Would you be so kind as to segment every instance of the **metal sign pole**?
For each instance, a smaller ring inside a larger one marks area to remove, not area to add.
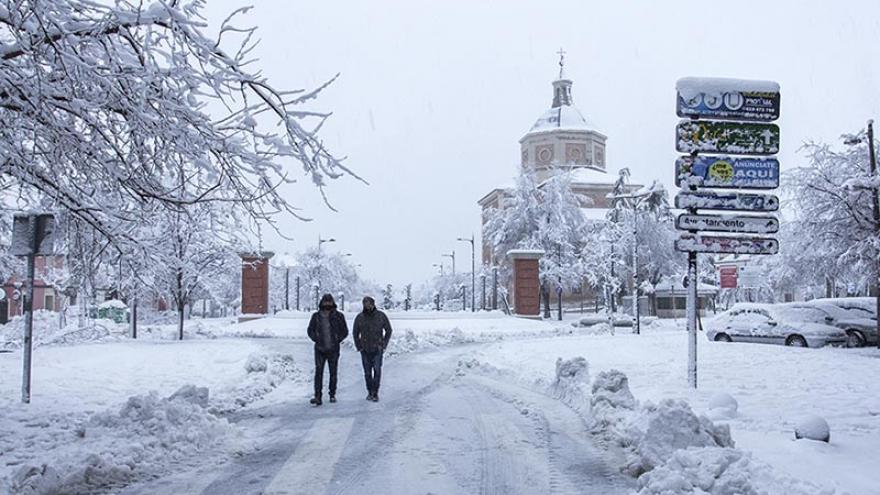
[[[31,250],[27,257],[27,288],[23,306],[25,319],[23,345],[22,403],[30,403],[31,397],[32,340],[33,334],[33,309],[35,262],[35,254],[38,249],[38,237],[37,218],[34,214],[28,217],[28,225],[31,236]]]
[[[687,297],[687,320],[688,342],[688,383],[691,388],[697,389],[697,323],[698,303],[697,299],[698,295],[697,290],[697,252],[688,252]]]

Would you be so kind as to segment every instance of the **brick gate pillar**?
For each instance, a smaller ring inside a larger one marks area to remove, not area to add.
[[[514,311],[517,316],[533,318],[540,318],[540,293],[539,270],[539,260],[544,253],[539,250],[511,250],[507,254],[512,261],[513,269],[513,295]]]
[[[271,252],[262,252],[260,253],[240,253],[242,260],[241,305],[241,315],[240,320],[254,319],[269,313],[269,259],[275,254]]]

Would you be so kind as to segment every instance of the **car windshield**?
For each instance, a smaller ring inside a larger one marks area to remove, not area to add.
[[[864,308],[860,307],[852,306],[854,307],[844,307],[843,309],[850,312],[855,317],[861,318],[876,319],[875,313]]]
[[[826,323],[826,317],[830,316],[827,312],[815,307],[801,306],[791,306],[789,307],[783,307],[775,308],[773,313],[775,319],[788,322],[792,321],[799,322],[803,322]]]

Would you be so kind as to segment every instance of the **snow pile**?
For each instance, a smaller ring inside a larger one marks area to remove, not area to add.
[[[821,417],[814,415],[807,415],[799,420],[795,429],[795,435],[796,439],[806,439],[825,442],[830,442],[830,428],[827,422]]]
[[[221,413],[228,413],[246,406],[262,398],[287,380],[300,380],[303,373],[296,367],[293,355],[277,353],[256,353],[249,356],[244,367],[247,375],[243,382],[231,389],[221,391],[211,405],[212,412]]]
[[[709,447],[677,450],[663,464],[638,478],[639,495],[696,494],[726,495],[730,494],[745,495],[771,495],[776,494],[799,495],[813,495],[834,494],[833,490],[823,490],[812,484],[789,478],[780,477],[767,465],[754,460],[750,454],[734,448]]]
[[[128,324],[118,324],[109,319],[87,320],[87,325],[79,326],[77,316],[68,316],[66,325],[60,326],[60,313],[46,310],[35,310],[33,317],[33,339],[34,347],[49,345],[120,340],[127,337]],[[0,349],[14,350],[21,347],[24,331],[24,316],[16,316],[4,325],[0,325]]]
[[[406,329],[403,335],[393,334],[385,353],[390,356],[445,346],[458,345],[468,343],[472,343],[476,341],[473,337],[467,336],[459,327],[454,327],[450,330],[422,332],[417,333],[410,329]]]
[[[590,400],[592,417],[595,427],[601,430],[608,430],[620,423],[623,418],[621,411],[627,410],[631,411],[635,409],[637,402],[629,389],[627,376],[619,370],[612,370],[600,372],[594,381],[592,387],[592,396]]]
[[[208,410],[209,392],[207,388],[186,385],[167,398],[161,398],[155,392],[131,397],[121,408],[95,414],[79,425],[70,437],[57,439],[58,445],[53,449],[42,452],[48,459],[22,466],[6,481],[0,487],[13,494],[87,493],[94,490],[125,486],[135,480],[157,475],[167,467],[229,449],[236,429],[226,421]]]
[[[627,460],[626,471],[637,476],[660,465],[676,451],[696,447],[734,447],[728,425],[716,425],[705,416],[697,416],[688,403],[682,400],[665,399],[656,404],[648,403],[635,415],[629,418],[626,431],[625,443],[633,446],[632,451]]]
[[[97,307],[100,309],[127,309],[128,306],[123,302],[117,299],[112,299],[103,302]]]
[[[589,411],[589,405],[587,392],[589,385],[589,366],[585,358],[577,357],[569,360],[557,359],[556,366],[555,378],[550,387],[551,395],[569,405],[576,410],[585,412]]]

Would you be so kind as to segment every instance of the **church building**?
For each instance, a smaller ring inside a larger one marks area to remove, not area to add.
[[[560,58],[559,78],[552,82],[553,94],[551,107],[542,114],[526,134],[519,140],[521,151],[521,167],[534,169],[539,185],[544,182],[560,169],[572,169],[572,189],[580,196],[588,199],[582,207],[585,216],[591,220],[604,220],[611,202],[606,196],[613,191],[613,185],[617,178],[617,170],[608,173],[606,158],[606,144],[607,136],[598,130],[573,103],[572,90],[573,82],[564,75],[564,59]],[[506,260],[495,260],[491,245],[486,238],[485,229],[491,211],[502,206],[504,197],[510,197],[512,188],[508,186],[500,186],[490,191],[477,202],[481,206],[483,231],[482,258],[484,263],[490,265],[504,264]],[[642,187],[637,184],[627,185],[627,191],[634,191]]]

